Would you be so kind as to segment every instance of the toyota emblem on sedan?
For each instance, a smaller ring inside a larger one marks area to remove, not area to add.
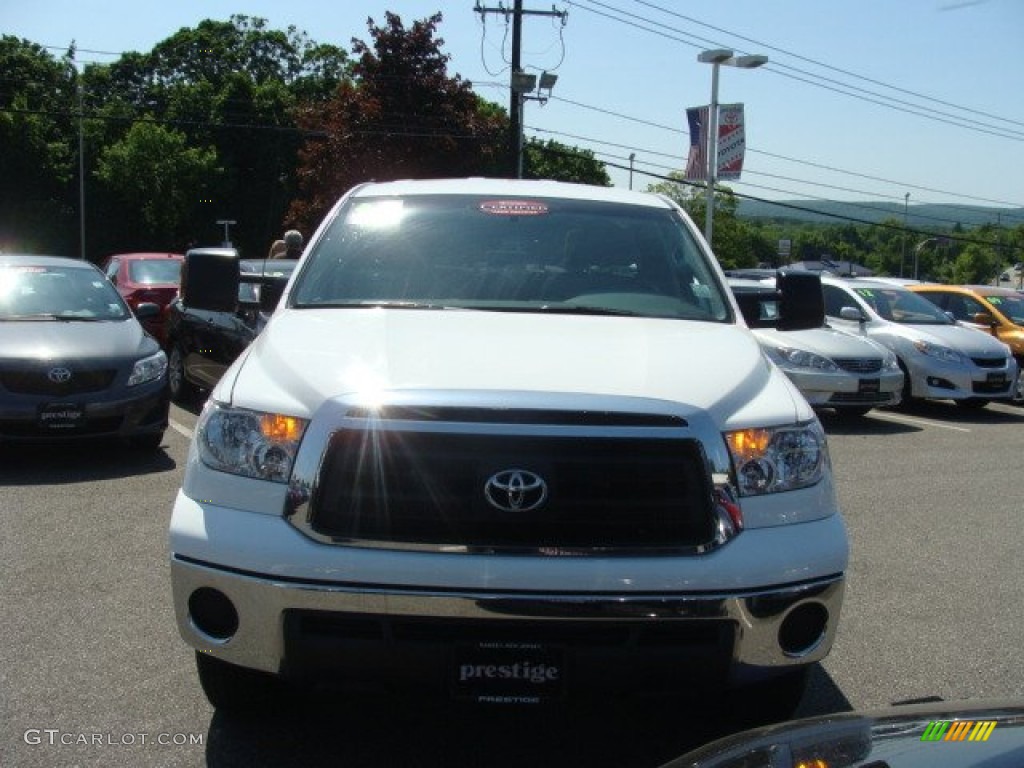
[[[521,512],[533,510],[541,506],[547,498],[547,485],[543,478],[531,471],[519,469],[508,469],[496,473],[487,480],[484,490],[488,502],[497,509],[506,512]]]
[[[47,374],[47,378],[54,383],[60,384],[68,382],[72,377],[72,373],[70,369],[63,367],[54,367],[49,370]]]

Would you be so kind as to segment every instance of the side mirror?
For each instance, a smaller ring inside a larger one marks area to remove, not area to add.
[[[824,301],[820,278],[816,272],[781,269],[777,271],[776,284],[779,299],[777,328],[781,331],[803,330],[822,327],[825,321]]]
[[[275,310],[279,302],[287,284],[287,280],[276,279],[265,281],[262,286],[259,299],[259,306],[260,310],[269,314]]]
[[[734,295],[748,328],[772,328],[776,327],[778,319],[777,309],[778,295],[774,290],[767,290],[761,291],[734,291]]]
[[[979,312],[971,316],[971,321],[977,324],[992,327],[996,325],[994,317],[989,312]]]
[[[142,302],[137,305],[134,311],[135,316],[140,320],[143,320],[158,317],[161,312],[160,306],[158,304],[150,302]]]
[[[840,309],[840,318],[848,321],[865,322],[866,318],[863,313],[859,308],[850,306],[845,306]]]
[[[227,248],[203,248],[189,250],[186,254],[182,269],[182,278],[180,292],[181,300],[184,305],[199,310],[234,312],[237,307],[240,276],[239,259],[237,251]]]

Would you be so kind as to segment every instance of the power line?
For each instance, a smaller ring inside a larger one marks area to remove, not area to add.
[[[530,125],[531,130],[581,141],[624,149],[637,150],[636,146],[606,141],[576,134],[539,128]],[[861,194],[879,194],[817,182],[813,182],[744,169],[744,174],[764,176],[794,181],[798,183]],[[956,220],[931,216],[917,212],[913,215],[920,219],[926,219],[948,226],[958,224]],[[809,197],[825,201],[829,199],[783,189],[760,187],[769,190],[802,197]],[[844,205],[876,212],[877,208],[854,202],[843,202]],[[649,151],[648,154],[679,160],[678,156],[667,153]],[[1005,211],[999,214],[1006,218],[1024,221],[1023,217],[1017,217]],[[734,183],[748,186],[759,187],[745,180]],[[966,212],[978,214],[979,210],[961,207]],[[680,166],[659,166],[668,170],[677,170]],[[903,199],[890,195],[880,195],[895,200]],[[949,204],[941,204],[951,208],[959,207]],[[673,177],[672,181],[679,181]]]
[[[897,232],[929,236],[934,236],[935,232],[909,228],[886,222],[877,222],[819,210],[796,204],[770,200],[752,195],[730,191],[734,197],[762,203],[786,209],[849,222],[876,228],[892,230]],[[1024,250],[1021,246],[1008,246],[997,241],[991,241],[968,237],[951,233],[943,235],[946,239],[967,244],[975,244],[988,247]],[[671,183],[704,189],[704,184],[696,182],[691,182],[668,176],[639,171],[643,175]],[[578,158],[580,154],[565,150],[541,146],[537,148],[543,151]],[[612,163],[605,164],[623,170],[629,170],[629,166]]]
[[[633,0],[637,3],[687,21],[737,38],[753,44],[761,48],[765,48],[832,71],[921,99],[959,110],[971,112],[978,115],[1024,127],[1024,122],[1007,118],[972,108],[963,107],[950,102],[935,98],[874,79],[783,49],[701,21],[696,19],[668,9],[646,0]]]
[[[1024,133],[977,122],[967,122],[967,118],[954,115],[921,111],[924,107],[899,99],[870,91],[866,89],[809,72],[773,60],[764,70],[806,84],[890,109],[948,125],[1010,140],[1024,141]],[[657,21],[631,13],[596,0],[584,0],[591,4],[639,21],[645,24],[670,30],[672,35],[581,4],[575,0],[565,0],[570,4],[596,15],[696,48],[708,46],[721,46],[719,42],[688,33]],[[1003,118],[995,118],[1007,122],[1016,122]],[[963,111],[970,111],[965,108],[955,107]],[[700,42],[692,42],[687,37]]]

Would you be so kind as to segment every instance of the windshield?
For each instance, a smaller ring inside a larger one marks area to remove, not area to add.
[[[939,308],[923,297],[906,289],[895,287],[856,287],[854,292],[871,306],[878,315],[887,320],[901,324],[950,325],[954,322]]]
[[[986,300],[1012,322],[1018,325],[1024,325],[1024,295],[1015,296],[999,294],[984,296]]]
[[[362,198],[350,200],[312,248],[292,294],[293,307],[385,305],[412,308],[464,308],[525,312],[601,313],[721,321],[729,320],[729,305],[693,237],[675,211],[638,206],[562,199],[440,195],[399,198]]]
[[[130,278],[132,282],[145,285],[179,285],[182,260],[168,258],[158,260],[152,259],[130,261],[128,266]]]
[[[0,268],[0,320],[48,318],[75,320],[120,320],[129,317],[129,311],[112,284],[100,273],[90,268],[55,266],[9,266]]]

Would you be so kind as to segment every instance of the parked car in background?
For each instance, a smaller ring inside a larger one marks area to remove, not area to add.
[[[0,255],[0,444],[121,438],[141,447],[158,448],[168,422],[166,356],[101,271],[89,262],[71,258],[19,255]],[[142,303],[136,311],[142,318],[154,317],[159,308],[150,303]]]
[[[812,407],[835,409],[840,415],[863,416],[875,407],[896,405],[900,402],[904,378],[895,355],[885,347],[864,337],[837,330],[827,326],[799,331],[780,331],[776,329],[778,315],[777,294],[773,288],[760,281],[730,279],[729,284],[750,326],[767,356],[793,381]]]
[[[935,284],[926,284],[912,287],[913,291],[923,296],[961,323],[992,335],[1009,346],[1018,365],[1018,375],[1013,400],[1019,404],[1024,403],[1024,294],[1008,288],[984,285],[955,286]]]
[[[214,311],[197,309],[188,305],[186,297],[176,296],[168,306],[165,345],[169,360],[169,386],[172,399],[177,402],[186,402],[213,388],[226,370],[263,329],[298,261],[292,259],[270,260],[240,260],[235,278],[238,282],[237,303]],[[200,249],[204,251],[238,259],[234,249]]]
[[[906,287],[868,279],[843,279],[822,277],[826,316],[830,324],[840,329],[862,334],[886,346],[895,353],[906,376],[903,396],[904,402],[914,398],[949,399],[964,407],[981,407],[996,399],[1008,401],[1012,398],[1018,375],[1018,368],[1008,346],[997,339],[959,325],[931,302]]]
[[[163,344],[166,309],[178,291],[183,254],[156,252],[115,254],[107,258],[102,267],[107,276],[134,311],[141,303],[154,303],[161,309],[158,315],[143,321],[143,327]]]

